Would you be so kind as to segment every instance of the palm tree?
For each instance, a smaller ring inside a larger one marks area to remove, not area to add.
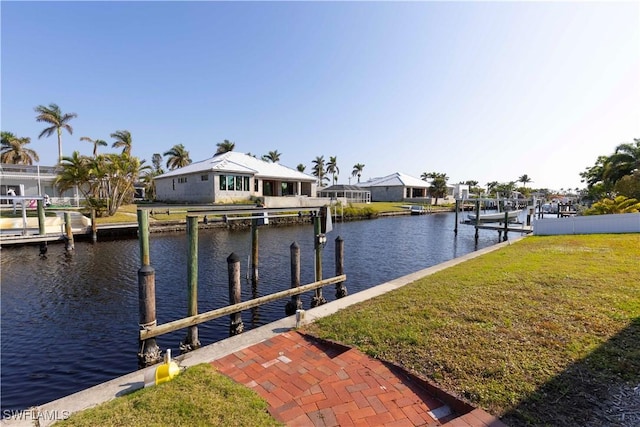
[[[487,192],[489,196],[495,191],[499,184],[497,181],[491,181],[486,184],[487,188]]]
[[[428,172],[423,172],[421,175],[421,179],[425,181],[426,181],[432,177],[432,173]]]
[[[25,145],[31,143],[30,138],[26,137],[19,138],[12,133],[3,131],[1,135],[0,162],[5,163],[13,164],[32,165],[34,161],[39,163],[39,155],[33,150],[25,147]]]
[[[640,139],[634,139],[634,144],[630,143],[626,143],[618,145],[613,155],[609,157],[608,161],[606,163],[604,173],[604,178],[613,184],[614,184],[624,176],[633,174],[633,172],[640,169]]]
[[[130,132],[127,130],[119,130],[109,135],[116,140],[112,145],[113,149],[114,148],[124,147],[122,153],[129,155],[131,154],[132,144],[132,138]]]
[[[605,198],[593,204],[591,208],[585,211],[585,215],[593,215],[614,214],[631,213],[640,212],[640,202],[636,199],[623,196],[618,196],[614,199]]]
[[[532,182],[532,180],[526,173],[518,178],[518,182],[521,182],[523,185],[523,187],[526,187],[526,184]]]
[[[218,148],[217,149],[216,154],[220,154],[228,152],[233,151],[235,147],[235,143],[229,141],[225,139],[223,142],[216,144]]]
[[[146,166],[143,166],[144,162],[125,153],[119,154],[105,154],[92,158],[81,155],[75,150],[71,157],[64,157],[60,164],[61,170],[56,179],[56,186],[61,192],[71,188],[76,187],[82,192],[89,206],[94,207],[100,217],[105,211],[109,216],[114,215],[118,208],[126,201],[132,199],[135,191],[134,183],[138,181],[141,172],[150,169]]]
[[[435,206],[438,202],[438,198],[444,198],[447,194],[448,187],[447,186],[448,176],[444,173],[433,172],[428,174],[428,178],[433,179],[429,188],[429,192],[433,198],[435,196]]]
[[[280,161],[280,157],[282,153],[280,153],[276,150],[274,151],[269,151],[268,154],[262,156],[262,160],[268,161],[273,163],[277,163]]]
[[[99,139],[94,140],[88,137],[81,137],[80,140],[83,141],[87,141],[93,144],[93,158],[97,157],[97,150],[98,146],[108,146],[107,142],[103,140]]]
[[[353,166],[352,176],[357,176],[358,183],[360,183],[360,179],[365,165],[360,163],[358,163]]]
[[[338,179],[339,169],[337,165],[337,156],[330,156],[330,159],[326,167],[326,172],[332,174],[332,181],[334,185],[336,184]]]
[[[162,154],[158,153],[154,153],[152,157],[152,161],[153,167],[155,172],[158,172],[158,175],[164,173],[162,166],[163,157]]]
[[[327,179],[325,175],[325,163],[324,156],[318,156],[311,162],[314,163],[313,170],[312,174],[318,178],[318,186],[322,186],[323,182]]]
[[[299,164],[298,164],[296,168],[299,172],[303,172],[303,174],[306,168],[307,167],[303,164],[301,163]]]
[[[81,155],[78,151],[74,151],[71,156],[64,156],[59,163],[61,170],[56,177],[55,184],[61,193],[76,186],[83,194],[86,200],[90,199],[93,194],[93,192],[89,185],[91,178],[91,162],[89,158]]]
[[[162,154],[165,156],[169,156],[166,163],[167,168],[171,170],[183,167],[193,162],[192,161],[189,156],[189,152],[185,148],[183,144],[176,144],[169,150]]]
[[[38,114],[35,119],[39,122],[44,122],[51,125],[43,130],[38,137],[39,139],[45,136],[50,137],[54,131],[57,132],[58,148],[58,160],[62,161],[62,141],[61,137],[63,128],[70,134],[73,134],[73,128],[69,125],[69,121],[78,115],[75,113],[62,113],[58,105],[52,103],[48,106],[40,105],[34,108]]]

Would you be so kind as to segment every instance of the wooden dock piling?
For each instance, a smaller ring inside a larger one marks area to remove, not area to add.
[[[37,202],[38,221],[39,229],[39,235],[44,236],[46,233],[45,213],[44,208],[44,202],[42,199],[38,199]]]
[[[198,297],[197,287],[198,279],[198,216],[187,216],[187,226],[188,246],[187,251],[188,259],[187,284],[188,294],[188,305],[187,316],[194,316],[198,314],[198,305],[197,301]],[[181,352],[184,353],[197,349],[201,346],[198,336],[198,326],[189,326],[185,340],[181,343],[180,348]]]
[[[141,267],[138,271],[139,317],[139,325],[142,330],[147,330],[157,325],[156,314],[155,289],[155,270],[150,266],[149,245],[149,230],[148,211],[139,209],[137,212],[139,229],[139,236],[141,259]],[[147,338],[149,339],[139,341],[138,364],[140,368],[152,365],[161,361],[161,354],[155,338]]]
[[[315,281],[322,281],[322,251],[325,237],[321,232],[321,222],[324,218],[319,214],[313,217],[314,223],[314,239],[315,261]],[[326,303],[326,299],[322,296],[322,289],[318,288],[315,292],[315,296],[312,298],[311,305],[312,308]]]
[[[455,203],[455,219],[454,232],[457,236],[458,230],[458,223],[459,221],[458,214],[460,207],[460,202],[457,198],[456,200]]]
[[[505,211],[504,216],[504,232],[503,241],[507,241],[508,239],[508,234],[507,236],[508,231],[509,221],[509,212]]]
[[[252,242],[251,255],[251,281],[253,286],[256,286],[259,280],[259,274],[258,270],[259,260],[259,245],[258,224],[258,219],[251,219],[251,238]]]
[[[95,208],[91,208],[91,223],[92,239],[92,243],[97,243],[97,230],[96,213]]]
[[[335,276],[340,276],[344,274],[344,241],[339,235],[335,240]],[[335,290],[336,288],[336,298],[342,298],[347,296],[348,292],[344,282],[336,283]]]
[[[66,251],[71,252],[74,248],[74,238],[72,230],[71,219],[70,212],[64,212],[65,232],[65,238],[66,236],[65,247]]]
[[[229,298],[230,305],[240,304],[241,300],[241,287],[240,260],[237,254],[233,253],[227,258],[228,268]],[[243,322],[241,316],[241,312],[236,312],[231,314],[230,315],[230,324],[229,335],[232,336],[237,335],[243,332],[244,328]]]
[[[300,265],[300,248],[297,242],[293,242],[290,246],[290,250],[291,260],[290,264],[291,268],[291,289],[299,288],[301,281],[300,276],[301,272]],[[294,315],[298,309],[302,309],[302,302],[299,294],[291,296],[291,300],[285,305],[285,313],[288,315]]]
[[[475,221],[475,240],[477,244],[477,242],[479,238],[479,229],[478,227],[480,223],[480,200],[476,200],[475,205],[476,216]]]

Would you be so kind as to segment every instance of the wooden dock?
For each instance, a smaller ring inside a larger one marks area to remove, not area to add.
[[[481,222],[478,224],[472,220],[466,220],[461,222],[461,224],[469,225],[474,226],[479,229],[499,231],[503,231],[512,232],[529,233],[533,232],[533,225],[526,225],[523,223],[509,223],[505,229],[504,223],[499,223]]]

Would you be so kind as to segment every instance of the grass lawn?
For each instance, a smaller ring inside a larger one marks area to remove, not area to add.
[[[308,326],[308,332],[356,347],[370,355],[401,365],[482,407],[512,426],[531,425],[626,425],[604,422],[605,409],[618,402],[616,393],[621,390],[631,391],[640,381],[640,234],[611,235],[529,237],[507,247],[422,279],[401,289],[342,311]],[[588,424],[594,418],[602,423]]]
[[[210,364],[202,364],[191,367],[170,382],[143,389],[98,406],[73,415],[67,420],[60,422],[61,426],[127,426],[131,427],[146,426],[279,426],[281,425],[267,413],[267,403],[253,391],[215,372]]]

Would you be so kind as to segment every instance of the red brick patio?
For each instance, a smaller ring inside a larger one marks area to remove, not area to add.
[[[270,339],[211,362],[214,367],[235,381],[250,387],[267,400],[272,416],[289,426],[436,426],[459,427],[506,426],[498,419],[399,369],[367,356],[357,350],[329,343],[292,331],[278,335]]]

